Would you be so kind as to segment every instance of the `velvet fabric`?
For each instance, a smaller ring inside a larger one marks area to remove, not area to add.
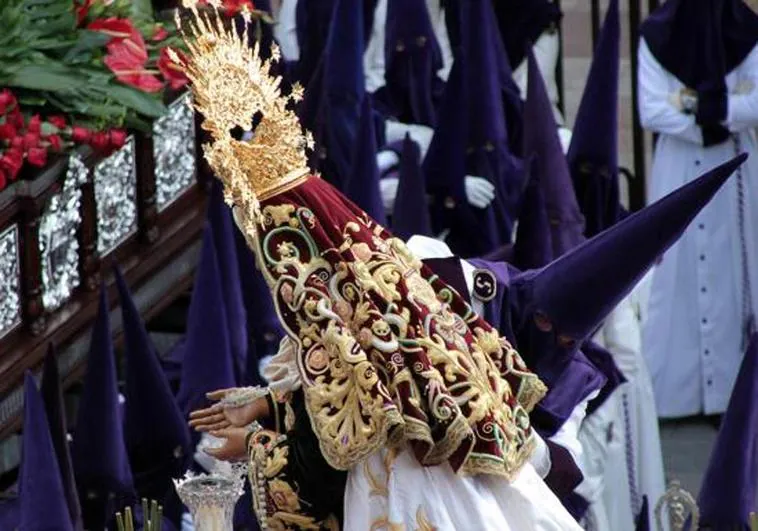
[[[44,403],[31,373],[27,371],[24,380],[24,411],[21,474],[20,511],[19,529],[41,531],[74,531],[72,523],[64,487],[62,483],[56,454],[50,434]]]
[[[334,468],[349,469],[389,441],[406,441],[422,466],[448,462],[454,470],[512,476],[527,458],[530,432],[528,413],[544,392],[544,385],[529,371],[515,351],[452,290],[409,253],[408,249],[322,179],[310,177],[295,187],[263,201],[256,244],[284,326],[301,347],[297,351],[306,404],[325,458]],[[493,440],[480,434],[499,429],[503,437]],[[474,373],[464,368],[471,362],[479,367]],[[484,402],[470,402],[467,396],[481,396]],[[463,362],[470,354],[478,351],[482,354]],[[363,397],[345,402],[344,396]],[[434,336],[437,347],[429,343]],[[505,388],[519,391],[505,393]]]
[[[420,151],[416,143],[406,135],[401,152],[398,176],[399,181],[392,216],[392,230],[400,238],[404,240],[415,234],[430,236],[433,234],[426,191],[427,189],[425,176],[421,169],[420,162]]]
[[[491,0],[510,64],[515,68],[519,66],[525,58],[526,51],[540,36],[544,32],[559,25],[562,17],[561,10],[557,3],[551,0]]]
[[[592,63],[572,132],[571,142],[567,156],[576,197],[585,220],[584,236],[591,237],[616,223],[620,217],[619,176],[618,165],[618,96],[620,47],[620,22],[618,0],[611,0],[594,54]]]
[[[67,434],[67,424],[60,375],[53,345],[50,344],[44,363],[40,391],[45,407],[46,415],[49,425],[50,434],[59,467],[62,484],[72,524],[73,531],[84,531],[83,522]]]
[[[717,530],[728,529],[750,531],[750,514],[756,510],[756,490],[758,478],[758,409],[756,402],[758,395],[758,333],[753,333],[744,357],[708,463],[698,498],[698,505],[700,509],[700,527]]]

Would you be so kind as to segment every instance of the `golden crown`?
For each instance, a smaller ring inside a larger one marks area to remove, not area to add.
[[[190,79],[194,108],[203,115],[202,128],[210,132],[213,140],[203,146],[205,158],[224,185],[226,201],[243,209],[248,216],[259,211],[258,202],[292,186],[309,174],[305,150],[313,147],[312,135],[304,131],[291,107],[302,99],[303,91],[299,85],[294,86],[289,97],[281,94],[281,78],[271,74],[271,67],[281,58],[278,46],[272,46],[271,59],[260,59],[258,42],[252,50],[248,45],[247,23],[243,32],[237,32],[233,24],[226,26],[217,1],[211,1],[207,9],[199,11],[196,0],[185,0],[186,11],[177,15],[177,25],[187,45],[187,55],[171,52],[171,57]],[[249,140],[236,140],[231,133],[236,126],[247,132],[251,131],[255,118],[259,122]],[[250,23],[249,12],[241,15]]]

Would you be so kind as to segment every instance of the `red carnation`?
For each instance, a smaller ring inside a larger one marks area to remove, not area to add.
[[[47,162],[47,150],[43,148],[31,148],[27,153],[27,159],[30,164],[37,167],[44,167]]]
[[[60,130],[66,129],[67,125],[64,117],[60,115],[53,116],[49,116],[47,119],[48,122],[53,125]]]
[[[19,130],[23,129],[25,125],[25,121],[23,115],[16,105],[11,112],[7,115],[7,121],[11,123],[15,128]]]
[[[91,131],[83,127],[79,126],[72,126],[71,136],[74,143],[80,144],[84,144],[89,143],[92,135]]]
[[[95,150],[99,152],[103,152],[107,150],[109,146],[109,135],[104,132],[97,132],[92,135],[90,142],[90,146]]]
[[[23,141],[24,149],[27,151],[34,148],[39,147],[40,137],[39,133],[31,132],[27,132],[23,137]]]
[[[41,119],[40,115],[36,114],[29,120],[27,127],[27,131],[31,133],[39,134],[41,130]]]
[[[127,136],[127,132],[121,129],[113,129],[109,131],[109,141],[111,149],[118,149],[124,146],[126,142]]]
[[[165,47],[160,50],[160,55],[157,62],[157,66],[164,78],[169,84],[172,89],[176,90],[187,84],[189,80],[183,71],[176,63],[172,61],[169,55],[169,47]],[[174,50],[183,62],[184,60],[184,56],[180,51]]]
[[[23,164],[23,156],[20,150],[12,148],[7,150],[0,159],[0,167],[9,179],[14,180],[19,172]]]
[[[77,20],[77,26],[81,25],[82,23],[87,17],[90,8],[94,0],[81,0],[77,3],[75,3],[75,7]]]
[[[63,144],[60,135],[49,135],[46,140],[49,142],[51,148],[55,151],[58,152],[62,151]]]
[[[23,136],[17,136],[12,139],[10,144],[12,148],[20,150],[24,150],[24,140]]]
[[[0,115],[5,115],[9,109],[16,106],[16,101],[15,97],[12,92],[8,89],[3,89],[0,93]]]
[[[11,140],[17,136],[17,130],[11,123],[7,122],[0,125],[0,140]]]

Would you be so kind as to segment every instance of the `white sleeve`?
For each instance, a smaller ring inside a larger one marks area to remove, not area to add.
[[[549,449],[546,443],[538,433],[534,432],[533,435],[535,442],[534,450],[529,460],[533,467],[540,477],[544,479],[550,472],[552,465]]]
[[[639,112],[641,124],[645,129],[658,133],[675,136],[694,143],[703,145],[701,129],[696,124],[694,115],[686,115],[675,107],[671,100],[672,94],[669,93],[669,74],[655,58],[642,38],[638,50],[638,86]]]
[[[575,462],[581,469],[581,465],[583,457],[583,448],[578,436],[581,427],[586,415],[588,404],[591,400],[598,396],[599,390],[590,394],[585,400],[575,407],[568,419],[558,431],[557,433],[550,438],[551,441],[563,447],[568,451]]]
[[[630,297],[626,297],[608,316],[603,326],[603,344],[611,353],[617,366],[628,379],[633,379],[639,370],[638,364],[641,357],[641,326]]]
[[[297,345],[289,336],[285,336],[281,341],[277,354],[273,356],[263,370],[263,376],[266,380],[270,389],[278,393],[284,394],[300,388],[302,384],[296,358],[297,352]]]
[[[738,90],[728,96],[728,105],[727,122],[732,132],[739,132],[746,129],[758,126],[758,47],[755,47],[738,68],[739,77]]]
[[[385,29],[387,13],[387,0],[379,0],[375,10],[371,36],[364,54],[364,69],[365,87],[367,92],[372,93],[385,86]]]

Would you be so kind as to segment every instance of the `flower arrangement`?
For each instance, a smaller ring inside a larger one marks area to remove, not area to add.
[[[168,56],[169,47],[180,55],[182,44],[171,25],[154,21],[150,0],[3,0],[0,5],[0,88],[0,189],[17,178],[24,164],[39,167],[46,166],[49,153],[64,153],[77,145],[88,145],[96,151],[105,154],[124,145],[127,128],[148,130],[151,122],[167,111],[163,101],[167,92],[181,89],[188,81]]]

